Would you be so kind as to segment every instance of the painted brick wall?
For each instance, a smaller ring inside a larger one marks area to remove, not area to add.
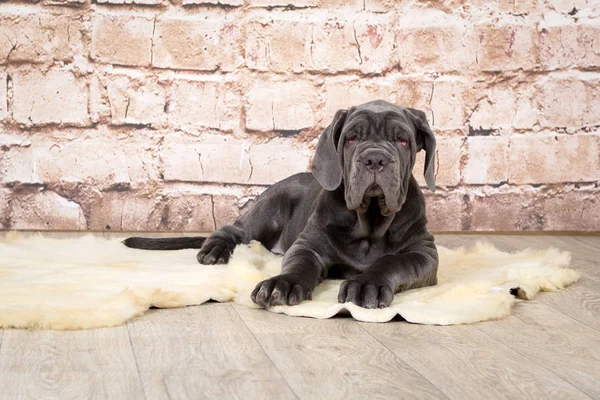
[[[438,231],[479,230],[600,230],[600,2],[593,0],[442,0],[420,1],[361,0],[104,0],[11,0],[0,3],[0,229],[210,230],[239,216],[266,186],[293,173],[307,170],[316,139],[338,109],[378,98],[425,110],[438,138],[438,192],[427,195],[431,229]]]

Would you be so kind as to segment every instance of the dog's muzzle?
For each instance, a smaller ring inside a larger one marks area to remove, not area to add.
[[[376,173],[381,172],[385,169],[390,162],[390,158],[384,151],[380,150],[369,150],[361,154],[360,161],[368,171]]]

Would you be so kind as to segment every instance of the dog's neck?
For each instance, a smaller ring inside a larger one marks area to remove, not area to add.
[[[338,214],[338,218],[352,218],[357,222],[353,229],[357,229],[356,238],[372,239],[379,239],[383,237],[390,227],[395,217],[395,214],[387,216],[382,215],[378,205],[376,199],[373,200],[366,212],[361,213],[347,209],[344,194],[344,189],[343,184],[336,190],[331,193],[335,201],[339,204],[340,210],[346,210],[342,214]]]
[[[358,215],[359,234],[361,238],[377,239],[383,237],[389,228],[394,218],[394,215],[386,216],[380,215],[374,220],[367,215],[367,213],[357,213]]]

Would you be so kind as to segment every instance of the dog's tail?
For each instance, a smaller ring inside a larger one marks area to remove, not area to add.
[[[203,237],[188,237],[166,238],[153,238],[131,237],[121,241],[126,246],[132,248],[150,250],[169,250],[192,249],[199,249],[207,238]]]

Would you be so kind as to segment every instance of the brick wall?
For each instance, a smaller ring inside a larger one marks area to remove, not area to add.
[[[307,170],[317,137],[338,109],[378,98],[425,110],[438,138],[438,192],[427,195],[431,229],[439,231],[476,230],[600,230],[600,2],[589,0],[426,0],[417,1],[362,0],[136,0],[11,0],[0,3],[0,229],[211,230],[243,212],[266,186],[293,173]]]

